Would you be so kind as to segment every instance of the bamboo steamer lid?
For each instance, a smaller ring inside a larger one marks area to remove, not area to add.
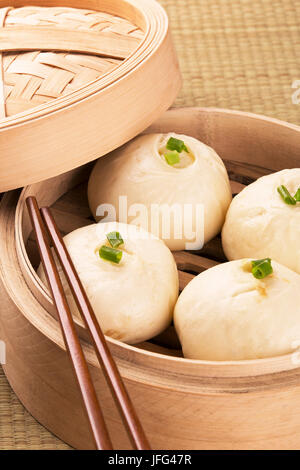
[[[171,105],[179,90],[181,83],[180,72],[170,37],[167,17],[164,11],[155,0],[112,0],[108,1],[92,0],[65,0],[50,1],[45,8],[41,0],[33,0],[30,6],[25,6],[18,0],[12,2],[13,6],[7,7],[5,1],[0,1],[0,192],[24,186],[61,174],[106,154],[129,140],[147,127]]]

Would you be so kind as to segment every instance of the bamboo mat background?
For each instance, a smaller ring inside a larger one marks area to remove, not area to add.
[[[183,89],[175,104],[177,106],[210,106],[237,109],[270,115],[300,125],[300,104],[292,104],[292,83],[298,79],[300,89],[300,61],[299,57],[300,43],[300,2],[296,0],[160,0],[161,4],[166,8],[170,18],[174,41],[177,49],[184,80]],[[68,449],[67,445],[60,441],[40,425],[27,413],[10,388],[0,366],[0,449]]]

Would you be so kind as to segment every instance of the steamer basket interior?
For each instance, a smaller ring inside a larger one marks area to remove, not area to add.
[[[223,159],[229,173],[233,195],[241,191],[244,187],[262,176],[287,167],[287,161],[290,168],[299,166],[300,135],[299,128],[274,120],[250,114],[216,109],[196,109],[176,109],[169,111],[145,132],[168,132],[173,131],[194,136],[214,148]],[[86,193],[87,181],[92,166],[90,164],[79,169],[45,182],[25,188],[21,194],[16,213],[16,237],[19,262],[28,286],[45,309],[56,319],[56,315],[49,294],[38,278],[35,271],[39,263],[39,258],[35,241],[31,233],[31,228],[24,202],[26,197],[32,194],[36,195],[41,205],[51,205],[57,222],[62,233],[66,234],[77,228],[93,223],[93,218],[89,210]],[[220,235],[206,244],[200,252],[180,252],[174,253],[179,272],[180,290],[182,290],[195,275],[219,263],[227,262],[222,249]],[[168,330],[152,340],[129,348],[164,355],[166,359],[176,358],[181,361],[203,365],[203,372],[205,376],[209,367],[216,366],[216,363],[206,363],[202,361],[190,361],[183,359],[179,341],[172,325]],[[247,375],[255,364],[256,375],[295,368],[288,356],[254,361],[238,361],[234,363],[222,363],[217,365],[214,373],[221,374],[222,366],[225,376],[227,367],[232,375]],[[77,323],[81,337],[89,341],[82,321],[78,318]]]

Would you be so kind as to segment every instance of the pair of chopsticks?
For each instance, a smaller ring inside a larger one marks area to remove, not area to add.
[[[150,447],[144,432],[117,367],[108,347],[107,343],[69,254],[49,208],[39,208],[35,197],[28,197],[26,201],[27,206],[37,242],[41,259],[58,316],[66,347],[69,354],[80,390],[97,450],[109,450],[113,448],[87,364],[76,330],[72,316],[49,242],[50,239],[63,270],[79,310],[92,339],[97,356],[113,395],[121,413],[123,420],[135,449],[147,451]]]

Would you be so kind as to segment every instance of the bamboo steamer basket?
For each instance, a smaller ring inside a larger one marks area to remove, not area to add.
[[[155,340],[132,346],[108,338],[109,344],[152,445],[154,449],[300,449],[300,379],[299,358],[293,355],[249,361],[219,362],[189,360],[183,358],[172,328]],[[28,186],[22,192],[14,191],[6,194],[2,201],[0,215],[0,243],[1,309],[0,338],[7,343],[7,363],[4,368],[9,382],[24,405],[35,418],[54,433],[75,448],[93,448],[93,444],[53,306],[46,289],[40,282],[34,270],[38,263],[37,249],[33,239],[25,204],[26,196],[35,195],[41,205],[48,204],[52,206],[58,224],[63,234],[92,222],[86,199],[86,183],[90,169],[89,164],[46,181]],[[236,193],[259,176],[288,167],[299,167],[300,143],[300,128],[277,120],[246,113],[215,109],[188,108],[168,111],[145,132],[166,132],[173,131],[192,135],[214,148],[224,160],[230,175],[233,193]],[[98,363],[82,323],[77,320],[77,325],[115,447],[119,449],[129,449],[130,444]],[[225,260],[217,237],[196,254],[181,252],[174,254],[178,266],[181,290],[195,274]]]
[[[49,0],[45,3],[41,0],[31,0],[29,6],[23,7],[23,1],[13,0],[8,8],[5,0],[0,1],[0,192],[28,185],[65,172],[100,157],[129,140],[147,127],[173,103],[181,84],[180,72],[169,33],[168,19],[162,7],[154,0]]]

